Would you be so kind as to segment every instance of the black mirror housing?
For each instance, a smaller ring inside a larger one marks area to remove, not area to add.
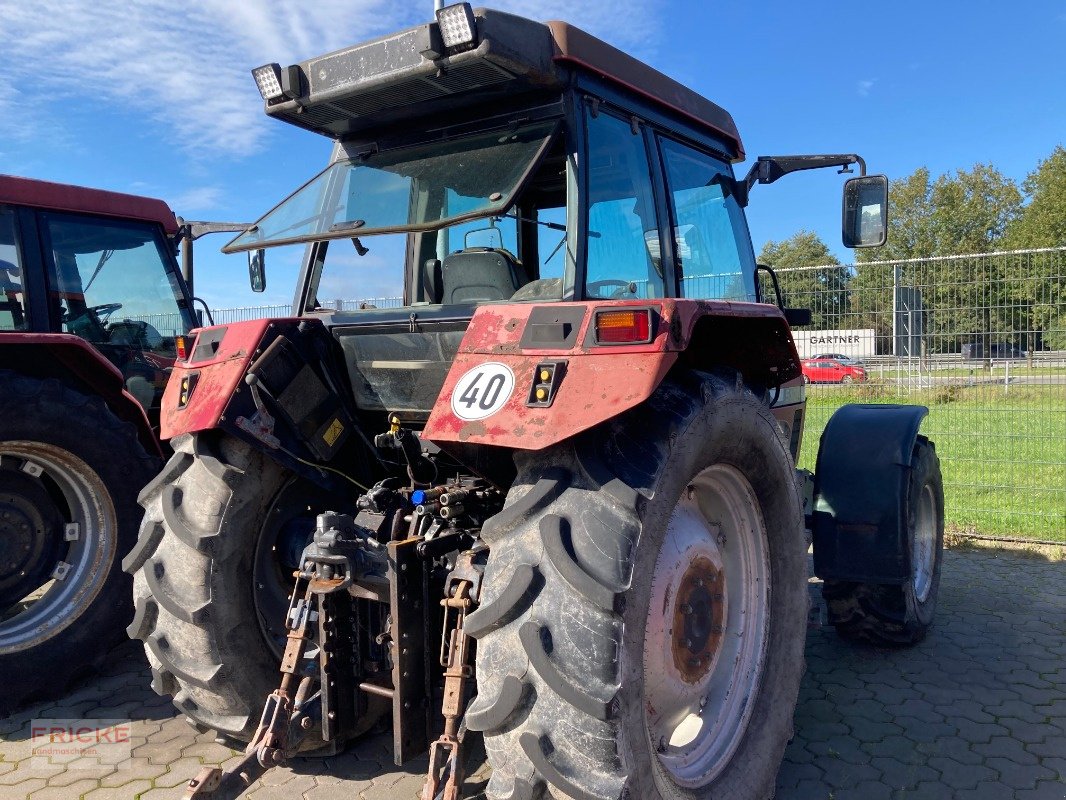
[[[812,313],[810,308],[785,308],[783,311],[786,321],[790,327],[810,325],[812,321]]]
[[[254,250],[248,252],[248,263],[250,287],[253,292],[260,293],[264,292],[266,288],[265,263],[265,249]]]
[[[887,240],[888,210],[888,181],[885,175],[872,175],[852,178],[845,182],[843,192],[842,215],[842,239],[844,246],[851,248],[875,247],[884,245]]]

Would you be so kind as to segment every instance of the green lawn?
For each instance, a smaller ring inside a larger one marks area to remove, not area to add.
[[[947,524],[954,530],[985,535],[1018,537],[1066,542],[1066,385],[1012,386],[1005,393],[1003,386],[945,387],[905,392],[892,385],[869,384],[855,387],[809,387],[804,444],[799,465],[813,471],[819,437],[833,411],[846,402],[876,402],[922,404],[931,409],[921,431],[935,441],[945,480]]]

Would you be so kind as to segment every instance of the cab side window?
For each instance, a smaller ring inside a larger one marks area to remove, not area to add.
[[[673,217],[675,245],[682,298],[721,299],[755,302],[754,274],[755,261],[746,224],[740,208],[728,189],[732,178],[728,163],[664,137],[660,141]]]
[[[22,265],[14,212],[10,209],[0,208],[0,330],[26,330],[25,300],[22,273]]]
[[[660,256],[658,227],[650,168],[644,138],[639,128],[635,134],[631,124],[602,111],[596,115],[587,110],[588,162],[586,297],[626,299],[663,297],[666,293],[662,261]]]

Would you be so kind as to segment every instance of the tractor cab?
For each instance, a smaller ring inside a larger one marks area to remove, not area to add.
[[[427,25],[281,70],[272,64],[255,71],[266,92],[266,113],[336,140],[330,165],[224,248],[228,252],[302,242],[309,243],[295,313],[321,318],[342,346],[359,408],[401,413],[405,419],[426,422],[476,308],[489,304],[561,304],[530,334],[542,348],[572,346],[585,311],[568,303],[646,303],[668,298],[755,302],[755,260],[730,164],[743,156],[738,134],[728,113],[656,71],[565,23],[541,24],[499,12],[478,10],[465,30],[468,41],[432,45],[438,25]],[[403,286],[404,307],[335,311],[333,298],[369,296],[385,275]],[[445,13],[465,16],[462,4]]]
[[[294,313],[321,319],[341,346],[359,409],[397,413],[417,424],[426,423],[477,308],[497,304],[560,304],[534,312],[522,346],[573,349],[589,304],[643,304],[663,319],[662,300],[687,299],[729,304],[758,302],[755,258],[742,207],[753,182],[768,182],[793,169],[862,162],[855,156],[813,157],[819,162],[758,164],[778,168],[735,178],[732,165],[745,157],[739,135],[729,112],[661,73],[565,22],[542,23],[462,4],[441,10],[438,21],[291,66],[267,65],[253,70],[269,115],[335,140],[330,165],[224,248],[228,252],[308,242]],[[384,280],[403,287],[403,307],[336,311],[335,298],[368,297]],[[622,323],[592,347],[654,340],[650,316],[646,327],[627,331]],[[759,379],[764,383],[799,378],[798,365]]]

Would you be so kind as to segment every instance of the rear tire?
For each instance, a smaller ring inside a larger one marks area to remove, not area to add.
[[[95,672],[114,645],[120,641],[132,614],[129,578],[121,571],[120,562],[135,540],[140,511],[136,501],[138,491],[159,469],[159,460],[145,451],[132,424],[119,420],[99,398],[85,395],[54,379],[38,380],[0,369],[0,596],[0,717],[27,703],[61,696],[75,682]]]
[[[293,520],[310,537],[315,515],[332,504],[317,489],[297,480],[279,464],[246,443],[216,432],[180,436],[172,441],[176,453],[158,477],[140,495],[145,514],[137,544],[122,566],[133,575],[135,614],[127,633],[143,642],[152,672],[152,688],[160,695],[173,695],[173,703],[196,729],[214,731],[217,739],[241,750],[253,736],[267,695],[278,687],[285,631],[283,624],[290,589],[285,582],[302,553],[302,543],[281,539],[285,523]],[[377,721],[382,705],[372,702],[356,734]],[[313,730],[304,741],[304,749],[322,748],[322,741]]]
[[[939,461],[933,443],[923,436],[919,436],[912,453],[911,474],[905,504],[907,527],[904,539],[911,571],[908,581],[902,585],[869,584],[840,581],[826,581],[822,587],[830,621],[843,638],[883,646],[903,646],[915,644],[926,636],[934,620],[942,562],[944,531],[944,490]]]
[[[469,728],[485,732],[486,753],[493,770],[487,792],[490,799],[543,797],[545,792],[586,800],[673,800],[718,797],[752,800],[771,796],[783,751],[792,733],[792,717],[802,673],[807,599],[802,511],[790,458],[764,402],[742,387],[735,376],[684,375],[662,385],[648,402],[604,426],[542,452],[516,454],[519,475],[503,511],[484,525],[483,536],[492,546],[480,608],[468,617],[467,629],[477,640],[477,696],[466,716]],[[663,679],[689,668],[691,683]],[[646,710],[664,701],[673,713]]]

